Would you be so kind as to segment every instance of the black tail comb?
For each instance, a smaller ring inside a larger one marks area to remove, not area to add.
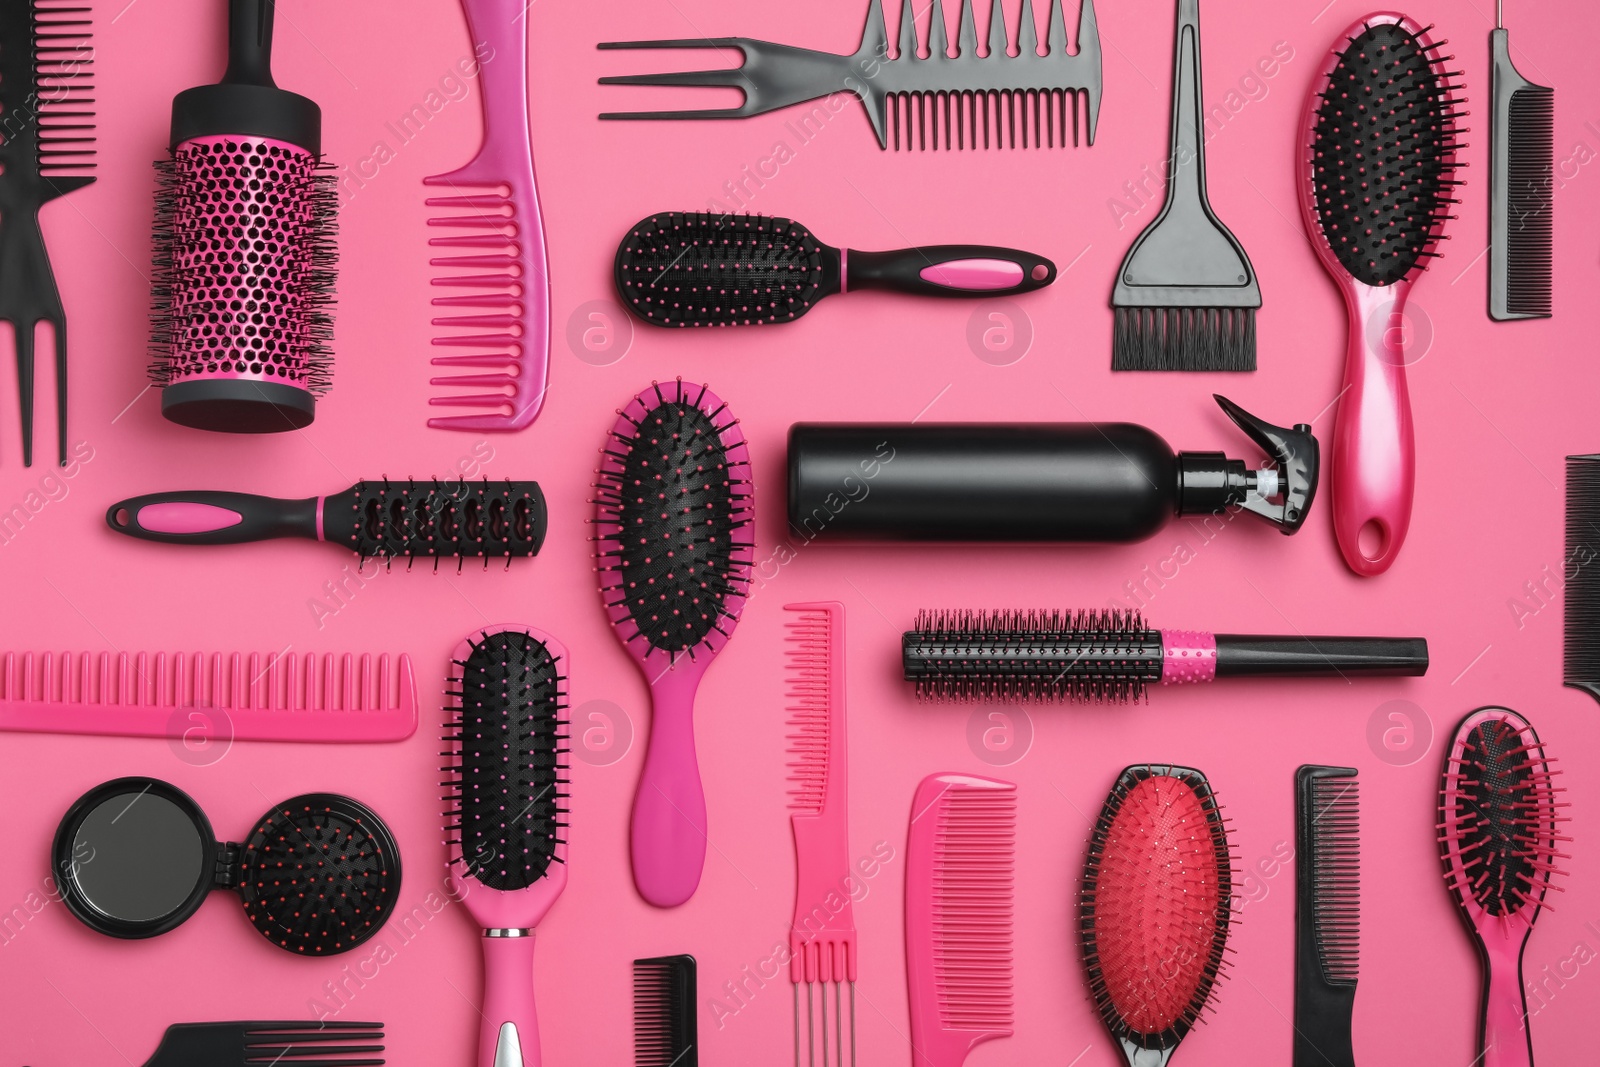
[[[158,1049],[143,1067],[252,1067],[269,1064],[278,1067],[379,1067],[387,1061],[373,1054],[385,1051],[383,1023],[305,1020],[301,1021],[259,1021],[177,1024],[169,1026]]]
[[[1511,61],[1507,31],[1499,26],[1491,32],[1492,102],[1491,126],[1490,316],[1497,320],[1548,318],[1552,313],[1554,90],[1526,80]]]

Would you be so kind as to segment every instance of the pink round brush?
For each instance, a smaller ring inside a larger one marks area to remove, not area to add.
[[[621,409],[596,474],[596,558],[605,608],[627,651],[641,667],[652,691],[653,713],[649,745],[631,817],[631,856],[636,887],[647,902],[667,908],[687,901],[699,884],[707,843],[706,805],[694,747],[693,699],[701,677],[731,635],[744,604],[753,557],[753,496],[746,440],[726,405],[705,387],[679,381],[652,385]]]
[[[1533,1067],[1532,1045],[1521,978],[1522,954],[1543,902],[1559,857],[1557,826],[1562,822],[1548,759],[1532,726],[1519,713],[1503,707],[1485,707],[1472,712],[1461,722],[1446,756],[1440,792],[1439,841],[1446,883],[1478,945],[1484,979],[1477,1062],[1484,1067]]]
[[[1331,456],[1333,522],[1341,552],[1351,569],[1367,577],[1386,571],[1399,552],[1408,531],[1414,484],[1414,441],[1405,372],[1407,354],[1401,322],[1410,289],[1436,251],[1454,199],[1459,107],[1454,76],[1425,28],[1397,13],[1374,13],[1342,32],[1309,94],[1303,120],[1299,188],[1304,223],[1319,258],[1344,295],[1348,313],[1346,365]]]

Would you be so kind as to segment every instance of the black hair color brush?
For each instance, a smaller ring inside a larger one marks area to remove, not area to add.
[[[67,464],[67,321],[37,216],[40,208],[51,200],[92,183],[95,160],[93,60],[91,10],[85,0],[5,0],[0,5],[0,320],[14,326],[24,465],[31,465],[34,421],[35,332],[42,321],[51,324],[54,335],[59,464]]]
[[[918,698],[993,701],[1135,701],[1144,697],[1146,686],[1204,682],[1231,676],[1424,675],[1429,664],[1426,640],[1419,638],[1336,637],[1216,634],[1192,631],[1147,629],[1138,611],[924,611],[902,641],[904,679],[915,683]]]

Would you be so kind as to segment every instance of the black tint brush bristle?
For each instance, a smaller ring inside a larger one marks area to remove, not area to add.
[[[698,1067],[698,1044],[696,1009],[697,991],[696,962],[693,956],[686,954],[634,960],[633,967],[635,1045],[635,1067]]]

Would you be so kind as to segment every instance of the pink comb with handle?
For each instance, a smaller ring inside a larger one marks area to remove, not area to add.
[[[428,220],[428,226],[462,232],[430,238],[429,246],[462,252],[430,259],[430,265],[451,271],[433,280],[435,286],[471,291],[432,299],[435,306],[466,311],[432,319],[448,333],[433,340],[435,346],[472,351],[433,357],[436,367],[467,368],[468,372],[432,378],[433,386],[468,387],[488,391],[432,397],[433,406],[488,408],[480,413],[431,417],[429,427],[476,432],[512,431],[527,428],[540,413],[549,381],[549,284],[544,233],[537,193],[529,132],[526,0],[462,0],[478,61],[484,113],[483,142],[475,159],[456,171],[424,178],[425,185],[456,188],[456,195],[429,198],[426,205],[451,212]]]
[[[334,654],[281,654],[49,653],[6,653],[0,664],[0,731],[162,738],[192,738],[197,733],[208,741],[232,740],[341,743],[401,741],[414,734],[418,721],[416,684],[409,656]]]
[[[857,977],[857,938],[851,902],[852,878],[847,826],[846,727],[844,689],[844,607],[836,602],[789,604],[784,609],[798,614],[787,625],[790,808],[797,863],[796,905],[790,933],[790,975],[794,988],[796,1029],[796,1065],[800,1065],[802,1046],[807,1050],[807,1063],[829,1063],[828,984],[833,984],[835,1065],[845,1064],[844,984],[850,984],[849,1031],[850,1063],[855,1061],[855,984]],[[806,985],[805,1036],[801,1039],[800,985]]]
[[[1000,780],[961,774],[936,774],[923,779],[915,794],[908,837],[905,914],[907,967],[914,1067],[959,1067],[976,1044],[1013,1035],[1012,947],[1016,805],[1016,785]]]

